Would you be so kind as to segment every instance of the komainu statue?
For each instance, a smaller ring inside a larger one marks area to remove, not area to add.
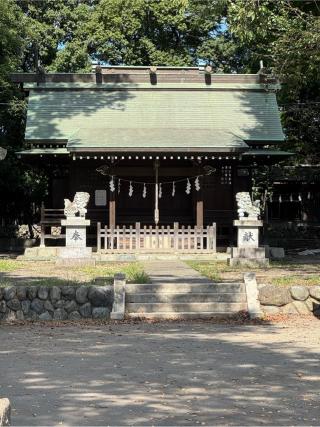
[[[76,192],[76,193],[72,202],[68,199],[64,199],[64,213],[66,217],[74,217],[78,212],[80,217],[84,217],[87,212],[86,208],[88,204],[90,198],[90,194],[86,192]]]
[[[236,199],[238,208],[237,210],[239,218],[240,219],[241,219],[246,216],[251,219],[257,219],[260,215],[261,211],[260,206],[260,201],[258,200],[252,202],[251,199],[249,192],[238,192],[236,195]]]

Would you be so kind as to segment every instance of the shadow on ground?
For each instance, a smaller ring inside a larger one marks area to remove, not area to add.
[[[71,425],[211,425],[309,425],[318,423],[320,382],[319,363],[319,321],[313,320],[308,327],[287,327],[279,325],[218,325],[207,322],[113,324],[97,326],[68,326],[57,328],[46,326],[0,326],[0,349],[1,395],[9,397],[13,405],[13,425],[52,425],[60,423]]]

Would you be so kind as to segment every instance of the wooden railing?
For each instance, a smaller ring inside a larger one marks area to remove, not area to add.
[[[97,251],[104,253],[117,253],[121,252],[125,253],[136,252],[172,252],[195,253],[216,253],[216,225],[215,223],[210,226],[204,227],[179,226],[176,222],[173,228],[168,227],[140,227],[140,223],[136,223],[135,226],[110,228],[106,227],[102,228],[100,221],[97,224]]]

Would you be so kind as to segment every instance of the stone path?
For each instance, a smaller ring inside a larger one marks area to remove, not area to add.
[[[156,284],[179,283],[194,284],[211,283],[209,279],[202,276],[200,273],[193,269],[185,263],[179,260],[172,261],[147,261],[143,262],[144,269],[149,276],[152,283]]]
[[[292,323],[275,325],[222,325],[210,323],[190,322],[148,324],[144,323],[64,326],[54,327],[48,325],[0,326],[0,395],[9,398],[13,408],[11,425],[38,426],[43,425],[82,426],[125,425],[184,426],[208,425],[247,426],[267,425],[288,426],[319,425],[320,380],[319,359],[320,337],[320,321],[314,320],[302,325]]]

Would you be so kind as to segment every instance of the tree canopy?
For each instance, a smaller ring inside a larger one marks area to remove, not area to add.
[[[7,160],[0,163],[0,193],[10,200],[9,206],[21,206],[12,195],[12,188],[30,202],[40,197],[44,187],[41,172],[32,171],[18,162],[13,153],[23,142],[25,111],[25,102],[20,91],[10,83],[9,74],[13,71],[33,71],[40,67],[47,71],[68,72],[78,72],[89,71],[93,61],[105,64],[144,65],[168,65],[177,66],[211,64],[216,72],[257,72],[261,58],[267,71],[278,75],[283,84],[279,97],[284,125],[287,136],[285,146],[299,154],[290,161],[318,163],[320,159],[319,139],[320,97],[320,2],[316,0],[311,1],[285,0],[18,0],[0,0],[0,145],[9,149]]]

